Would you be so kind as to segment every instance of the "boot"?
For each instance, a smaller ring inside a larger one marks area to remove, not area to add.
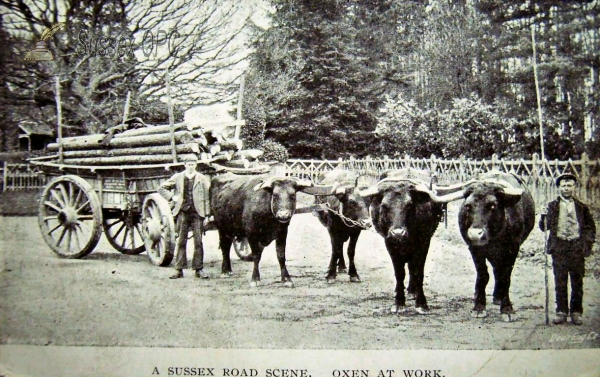
[[[175,273],[171,276],[170,275],[169,279],[177,279],[182,278],[184,277],[183,272],[181,269],[177,269]]]
[[[578,325],[578,326],[583,324],[583,322],[580,317],[581,317],[581,314],[579,313],[572,313],[571,316],[571,321],[574,325]]]
[[[557,325],[562,324],[566,321],[566,314],[561,312],[557,312],[555,317],[553,321],[553,324]]]

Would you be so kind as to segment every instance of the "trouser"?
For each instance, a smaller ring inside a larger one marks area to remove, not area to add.
[[[583,307],[582,303],[583,295],[583,280],[585,272],[585,263],[584,254],[579,241],[566,241],[558,239],[552,255],[553,261],[553,269],[555,281],[556,305],[556,312],[561,312],[566,314],[573,313],[583,313]],[[570,306],[568,302],[568,283],[569,277],[571,282],[571,295]]]
[[[194,245],[194,251],[192,261],[192,268],[196,270],[203,269],[203,246],[202,242],[203,226],[203,217],[199,216],[193,208],[187,211],[180,211],[177,217],[178,238],[174,269],[182,269],[187,268],[187,252],[186,250],[188,233],[191,227],[193,233]]]

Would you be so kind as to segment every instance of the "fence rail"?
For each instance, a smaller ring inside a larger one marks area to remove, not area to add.
[[[339,168],[354,171],[366,177],[372,183],[376,182],[380,174],[388,170],[407,168],[427,170],[436,174],[439,184],[450,184],[464,182],[476,177],[481,173],[496,170],[514,174],[520,177],[531,192],[538,208],[557,196],[557,189],[554,183],[556,178],[563,173],[571,173],[577,176],[580,182],[578,195],[580,199],[594,207],[600,209],[600,159],[591,161],[585,153],[580,160],[542,160],[535,153],[531,159],[507,160],[500,159],[494,154],[491,159],[477,160],[472,160],[464,158],[454,159],[440,159],[433,156],[429,158],[413,158],[409,156],[395,159],[384,158],[380,159],[318,160],[288,160],[286,166],[286,175],[309,178],[317,182],[321,173]]]
[[[40,170],[29,164],[11,164],[4,161],[2,168],[2,191],[40,189],[46,185],[47,180]]]

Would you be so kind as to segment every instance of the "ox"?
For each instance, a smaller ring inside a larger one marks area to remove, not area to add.
[[[436,230],[443,215],[443,204],[457,199],[461,193],[454,193],[441,197],[437,196],[431,189],[432,179],[429,172],[412,169],[403,169],[382,174],[376,187],[370,188],[361,192],[361,196],[372,196],[370,208],[373,224],[377,232],[384,238],[386,247],[391,258],[396,278],[395,303],[391,310],[394,314],[404,309],[406,299],[404,290],[405,266],[407,262],[410,276],[408,294],[415,294],[415,303],[416,311],[420,314],[427,314],[429,310],[423,290],[424,268],[432,236]],[[424,183],[428,181],[429,186]]]
[[[349,240],[347,251],[349,266],[348,273],[351,282],[361,282],[355,266],[354,260],[357,241],[362,229],[368,229],[371,224],[367,200],[359,195],[358,182],[358,174],[342,170],[334,170],[325,174],[319,182],[320,185],[333,186],[333,195],[323,197],[315,196],[315,204],[322,204],[325,208],[318,210],[316,214],[320,221],[327,229],[330,236],[332,249],[331,258],[326,279],[331,283],[336,281],[336,266],[340,273],[346,272],[346,265],[343,254],[344,243]]]
[[[535,210],[533,198],[528,191],[522,188],[522,182],[512,175],[500,172],[489,172],[480,176],[477,180],[469,182],[462,190],[464,200],[461,205],[458,218],[461,235],[468,246],[473,259],[477,274],[474,299],[473,317],[483,317],[487,316],[486,307],[486,288],[489,278],[486,260],[490,262],[493,269],[495,284],[493,295],[493,302],[500,305],[500,309],[503,321],[512,321],[511,316],[514,312],[509,296],[512,270],[521,246],[528,236],[534,226],[535,216]]]
[[[302,180],[290,177],[241,176],[228,173],[212,178],[210,192],[210,201],[215,225],[218,230],[223,258],[222,265],[222,274],[229,276],[232,272],[230,257],[230,250],[233,240],[237,238],[247,237],[251,249],[254,266],[251,285],[256,286],[260,284],[259,265],[263,249],[275,239],[277,256],[281,271],[281,281],[287,286],[294,287],[286,267],[285,250],[288,227],[296,206],[296,193],[300,190],[305,190],[313,185],[311,181]]]

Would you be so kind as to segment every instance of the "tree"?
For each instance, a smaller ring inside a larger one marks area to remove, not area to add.
[[[246,56],[238,50],[249,7],[236,5],[236,1],[199,0],[192,3],[155,0],[144,4],[130,0],[84,0],[80,2],[65,2],[22,0],[0,0],[0,9],[6,16],[6,30],[13,36],[21,35],[29,39],[27,45],[22,47],[20,59],[35,46],[43,30],[61,22],[66,24],[47,42],[55,60],[47,62],[20,62],[18,70],[8,78],[8,90],[3,97],[15,104],[38,107],[40,111],[35,116],[37,121],[56,125],[55,76],[59,77],[66,133],[88,133],[99,132],[121,121],[127,90],[134,98],[151,103],[165,94],[164,74],[168,67],[171,73],[174,100],[184,104],[225,98],[238,88],[231,85],[239,75],[230,71]]]
[[[406,11],[419,5],[411,2],[405,4],[393,1],[366,1],[358,0],[343,2],[332,0],[311,1],[305,0],[278,0],[273,2],[275,7],[271,27],[263,32],[257,40],[251,67],[250,87],[258,92],[248,100],[262,108],[265,115],[265,135],[285,145],[293,157],[337,157],[350,154],[361,156],[371,152],[376,121],[375,112],[381,103],[384,94],[396,90],[408,81],[403,67],[398,62],[397,55],[412,47],[405,43],[399,25],[411,30],[404,22],[411,19]]]

